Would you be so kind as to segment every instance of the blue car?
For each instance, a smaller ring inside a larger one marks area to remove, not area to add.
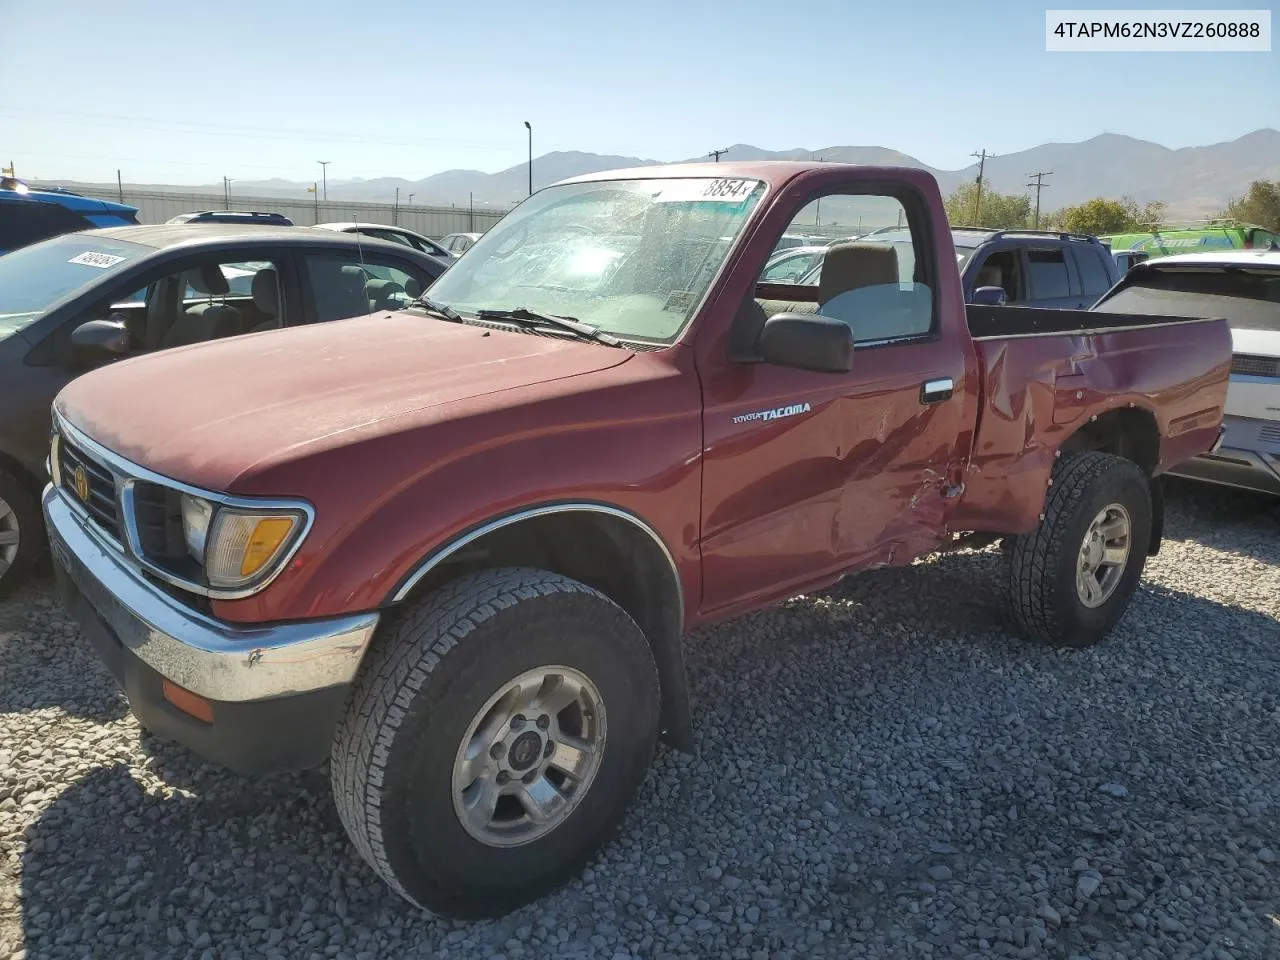
[[[86,197],[63,190],[35,190],[16,178],[0,177],[0,255],[51,237],[87,229],[137,224],[137,209],[128,205]]]
[[[952,229],[953,244],[967,303],[1072,309],[1088,309],[1119,280],[1120,271],[1108,248],[1094,236],[1024,229],[998,230],[959,226]],[[859,243],[881,243],[890,245],[898,252],[900,277],[912,278],[914,267],[910,229],[886,227],[857,238]],[[820,261],[798,282],[803,285],[816,285],[822,277]]]

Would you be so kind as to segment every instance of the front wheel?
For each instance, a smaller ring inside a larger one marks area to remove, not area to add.
[[[354,687],[332,749],[331,778],[339,815],[361,855],[398,894],[433,913],[462,918],[498,915],[536,898],[573,876],[611,835],[643,780],[657,741],[659,698],[658,676],[645,635],[628,615],[605,596],[579,582],[544,571],[507,568],[462,577],[405,611],[378,642]]]
[[[1015,618],[1024,632],[1035,640],[1059,646],[1084,647],[1097,643],[1111,631],[1126,610],[1142,574],[1150,540],[1153,509],[1149,479],[1137,465],[1121,457],[1098,452],[1064,454],[1054,466],[1043,519],[1032,533],[1004,538],[1005,575]]]
[[[0,597],[4,597],[24,580],[44,550],[43,522],[38,501],[22,480],[0,468]]]

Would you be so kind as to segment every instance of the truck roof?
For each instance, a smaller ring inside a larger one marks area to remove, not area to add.
[[[901,174],[903,179],[915,180],[929,175],[927,171],[915,167],[850,164],[821,161],[772,161],[708,162],[659,164],[602,171],[564,179],[558,183],[574,183],[624,179],[656,179],[706,177],[756,179],[765,181],[772,187],[778,187],[800,174],[818,171],[842,171],[847,174],[853,171]]]
[[[1280,268],[1280,251],[1233,249],[1227,250],[1199,252],[1153,257],[1149,262],[1154,268],[1169,265],[1216,265],[1221,264],[1247,266],[1262,266]]]

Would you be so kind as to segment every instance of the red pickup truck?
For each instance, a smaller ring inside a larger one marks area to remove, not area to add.
[[[1096,643],[1119,621],[1162,534],[1158,475],[1217,443],[1228,381],[1231,335],[1224,321],[965,305],[938,185],[920,170],[809,162],[651,167],[575,178],[537,192],[487,233],[408,310],[254,335],[119,362],[76,380],[58,395],[44,510],[63,595],[149,730],[245,774],[329,764],[337,811],[361,855],[397,892],[424,909],[456,917],[501,913],[571,877],[610,836],[644,778],[658,739],[688,751],[695,741],[681,641],[688,629],[817,589],[868,567],[905,564],[934,551],[1003,540],[1008,591],[1019,625],[1031,639],[1070,647]],[[907,225],[909,240],[832,245],[818,286],[768,285],[759,276],[779,239],[822,216],[827,224]]]

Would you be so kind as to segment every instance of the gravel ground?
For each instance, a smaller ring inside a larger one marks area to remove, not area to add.
[[[248,782],[198,762],[180,748],[146,739],[42,581],[0,604],[0,960],[6,957],[654,957],[682,955],[748,958],[981,956],[1159,958],[1280,957],[1280,757],[1276,710],[1280,680],[1280,509],[1246,496],[1178,485],[1171,492],[1166,544],[1118,632],[1098,649],[1067,654],[1018,642],[998,601],[996,550],[961,554],[895,571],[882,571],[690,638],[700,749],[695,758],[662,751],[625,829],[581,879],[543,901],[499,921],[467,925],[424,918],[390,895],[353,853],[340,829],[323,772]]]

